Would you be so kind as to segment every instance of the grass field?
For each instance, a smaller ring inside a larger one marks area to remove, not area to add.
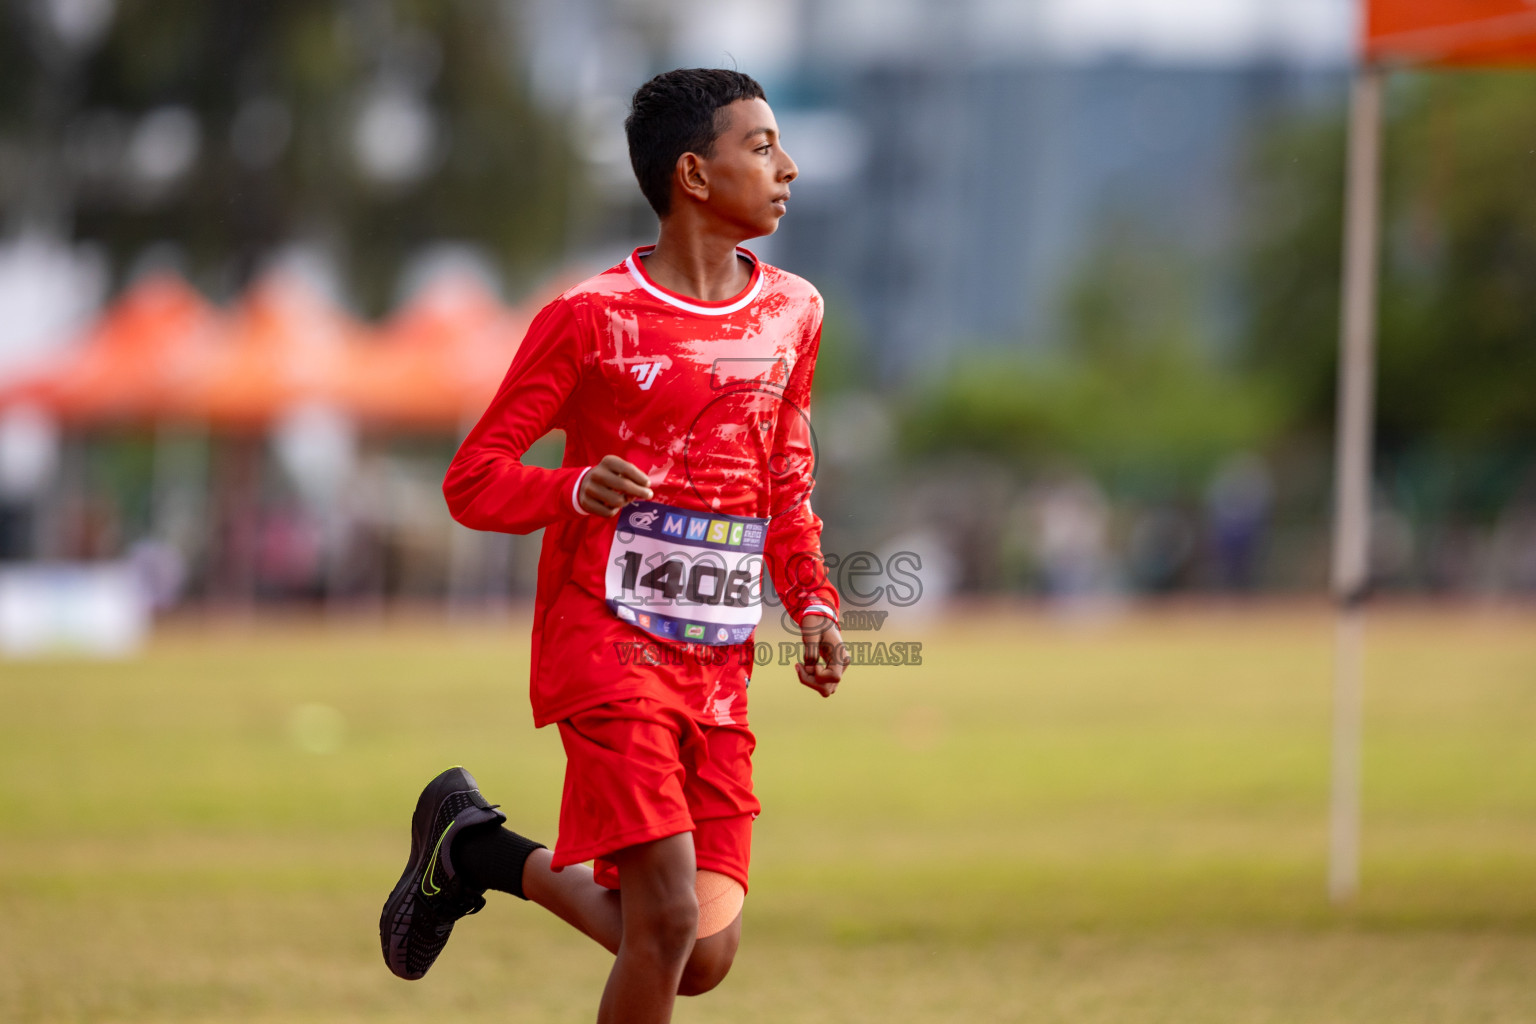
[[[992,613],[908,630],[923,643],[923,666],[857,669],[830,702],[796,685],[789,668],[759,668],[751,693],[762,801],[743,947],[736,971],[717,992],[680,1006],[680,1022],[1391,1022],[1536,1021],[1536,614],[1382,610],[1369,624],[1364,892],[1355,906],[1338,912],[1322,898],[1331,633],[1324,609],[1159,611],[1091,625]],[[524,830],[552,842],[563,760],[556,734],[531,729],[526,706],[526,614],[500,629],[403,623],[164,629],[147,654],[126,664],[0,662],[0,1021],[589,1021],[608,957],[531,905],[503,897],[461,926],[429,978],[409,985],[389,977],[377,951],[377,911],[405,861],[405,823],[421,783],[446,764],[465,763]]]

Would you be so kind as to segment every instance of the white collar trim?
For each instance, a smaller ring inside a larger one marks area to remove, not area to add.
[[[738,248],[737,252],[752,256],[754,264],[753,281],[747,292],[729,304],[721,306],[694,304],[661,289],[649,280],[638,265],[637,254],[642,251],[648,252],[654,250],[652,245],[629,255],[625,262],[631,276],[644,290],[663,302],[686,311],[703,315],[724,315],[736,312],[747,306],[756,299],[762,288],[763,276],[761,265],[755,255]]]

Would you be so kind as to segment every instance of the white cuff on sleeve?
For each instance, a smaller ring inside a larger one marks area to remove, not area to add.
[[[819,613],[824,615],[835,623],[840,626],[840,624],[837,613],[831,608],[823,604],[812,604],[803,609],[801,619],[802,623],[805,617],[813,613]]]
[[[579,494],[582,483],[587,475],[593,467],[586,467],[576,480],[571,493],[571,501],[577,512],[582,515],[591,515],[589,511],[582,507],[579,500]]]

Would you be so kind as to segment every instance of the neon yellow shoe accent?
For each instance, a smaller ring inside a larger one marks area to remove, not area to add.
[[[440,848],[443,840],[451,829],[456,819],[454,819],[444,830],[434,847],[434,850],[422,880],[422,891],[424,895],[435,895],[442,890],[431,881],[437,861]],[[429,883],[434,887],[430,893],[426,888]]]

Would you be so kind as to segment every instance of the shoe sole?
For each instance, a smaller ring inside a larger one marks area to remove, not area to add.
[[[418,980],[426,972],[414,973],[409,971],[407,942],[414,913],[416,895],[430,861],[452,833],[456,833],[469,825],[504,820],[504,816],[488,807],[472,806],[459,816],[441,837],[433,837],[432,832],[442,804],[455,793],[479,790],[475,779],[462,767],[455,766],[441,773],[426,786],[419,797],[412,819],[410,857],[400,879],[384,905],[380,920],[380,936],[382,953],[391,972],[404,980]]]

